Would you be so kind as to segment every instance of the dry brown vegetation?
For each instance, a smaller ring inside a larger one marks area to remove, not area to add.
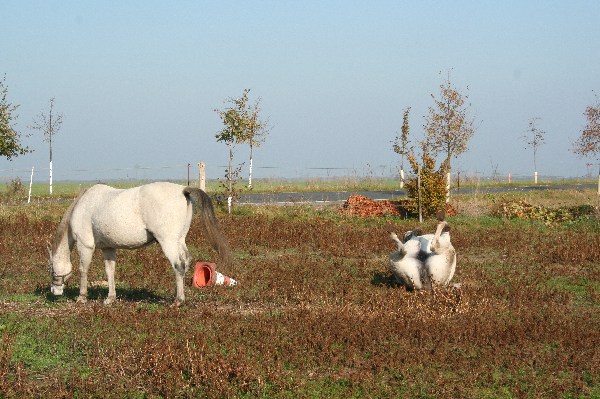
[[[191,397],[361,397],[580,398],[600,396],[600,306],[600,228],[597,219],[548,225],[532,220],[506,220],[488,216],[451,218],[453,243],[459,255],[455,279],[462,287],[412,293],[394,285],[387,269],[387,258],[394,248],[387,231],[403,232],[417,226],[415,221],[390,217],[362,218],[338,215],[337,209],[317,209],[301,206],[274,208],[241,208],[232,216],[220,215],[221,225],[234,250],[235,263],[222,272],[239,280],[240,286],[195,289],[188,285],[186,306],[172,309],[174,277],[158,246],[119,252],[116,278],[118,303],[106,308],[101,301],[107,294],[100,254],[96,254],[90,273],[90,302],[77,305],[77,273],[61,300],[47,295],[46,247],[67,204],[54,204],[0,209],[0,397]],[[215,260],[195,221],[187,239],[196,260]],[[434,220],[424,223],[424,231],[433,230]]]

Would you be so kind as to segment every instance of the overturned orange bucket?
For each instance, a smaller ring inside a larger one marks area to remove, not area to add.
[[[197,288],[200,288],[212,285],[234,286],[237,285],[237,281],[230,277],[224,275],[216,270],[216,264],[209,262],[197,262],[194,267],[194,272],[192,280],[192,285]]]

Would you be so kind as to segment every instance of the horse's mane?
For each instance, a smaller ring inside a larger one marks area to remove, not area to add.
[[[59,224],[55,235],[53,240],[51,249],[53,254],[56,252],[65,234],[67,233],[70,220],[74,209],[80,199],[87,190],[88,189],[83,189],[80,193],[75,199],[72,204],[68,207]]]

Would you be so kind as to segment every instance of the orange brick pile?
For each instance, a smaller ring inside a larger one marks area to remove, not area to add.
[[[354,215],[362,217],[373,216],[398,215],[400,214],[396,204],[387,200],[376,201],[364,196],[353,194],[345,201],[340,212],[347,215]]]

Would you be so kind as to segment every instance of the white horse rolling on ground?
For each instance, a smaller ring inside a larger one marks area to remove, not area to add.
[[[157,182],[129,189],[116,189],[106,185],[98,184],[81,193],[66,211],[57,229],[51,248],[49,269],[52,280],[51,293],[55,295],[62,295],[65,283],[72,274],[71,253],[75,244],[79,255],[80,287],[79,302],[87,302],[88,270],[95,248],[102,249],[108,285],[108,296],[103,303],[110,304],[116,300],[114,275],[117,249],[134,249],[158,242],[175,272],[176,294],[175,305],[181,305],[185,300],[184,289],[184,276],[192,261],[185,242],[194,211],[199,212],[207,236],[223,262],[227,264],[230,260],[229,246],[221,233],[210,198],[205,192],[199,189],[165,182]]]
[[[436,232],[430,240],[429,245],[426,249],[425,263],[425,267],[430,278],[433,283],[447,286],[453,278],[456,268],[456,252],[450,240],[450,231],[442,231],[448,227],[446,220],[440,220],[436,228]]]
[[[389,267],[395,277],[397,282],[403,285],[409,290],[430,288],[430,280],[426,272],[422,262],[419,258],[422,243],[418,240],[409,240],[404,243],[400,240],[396,234],[392,232],[389,236],[398,244],[398,250],[394,252],[390,255],[390,262]]]
[[[394,274],[397,281],[406,286],[409,290],[416,289],[431,289],[432,284],[447,286],[453,278],[456,268],[456,251],[451,243],[449,229],[444,212],[437,212],[438,223],[434,234],[421,235],[416,231],[410,231],[404,234],[404,243],[401,243],[396,234],[392,232],[392,239],[397,242],[399,250],[390,256],[390,268]],[[414,249],[405,256],[406,260],[397,258],[402,246],[406,248],[419,248],[418,254],[414,256]],[[407,274],[414,276],[411,284],[405,278]]]

